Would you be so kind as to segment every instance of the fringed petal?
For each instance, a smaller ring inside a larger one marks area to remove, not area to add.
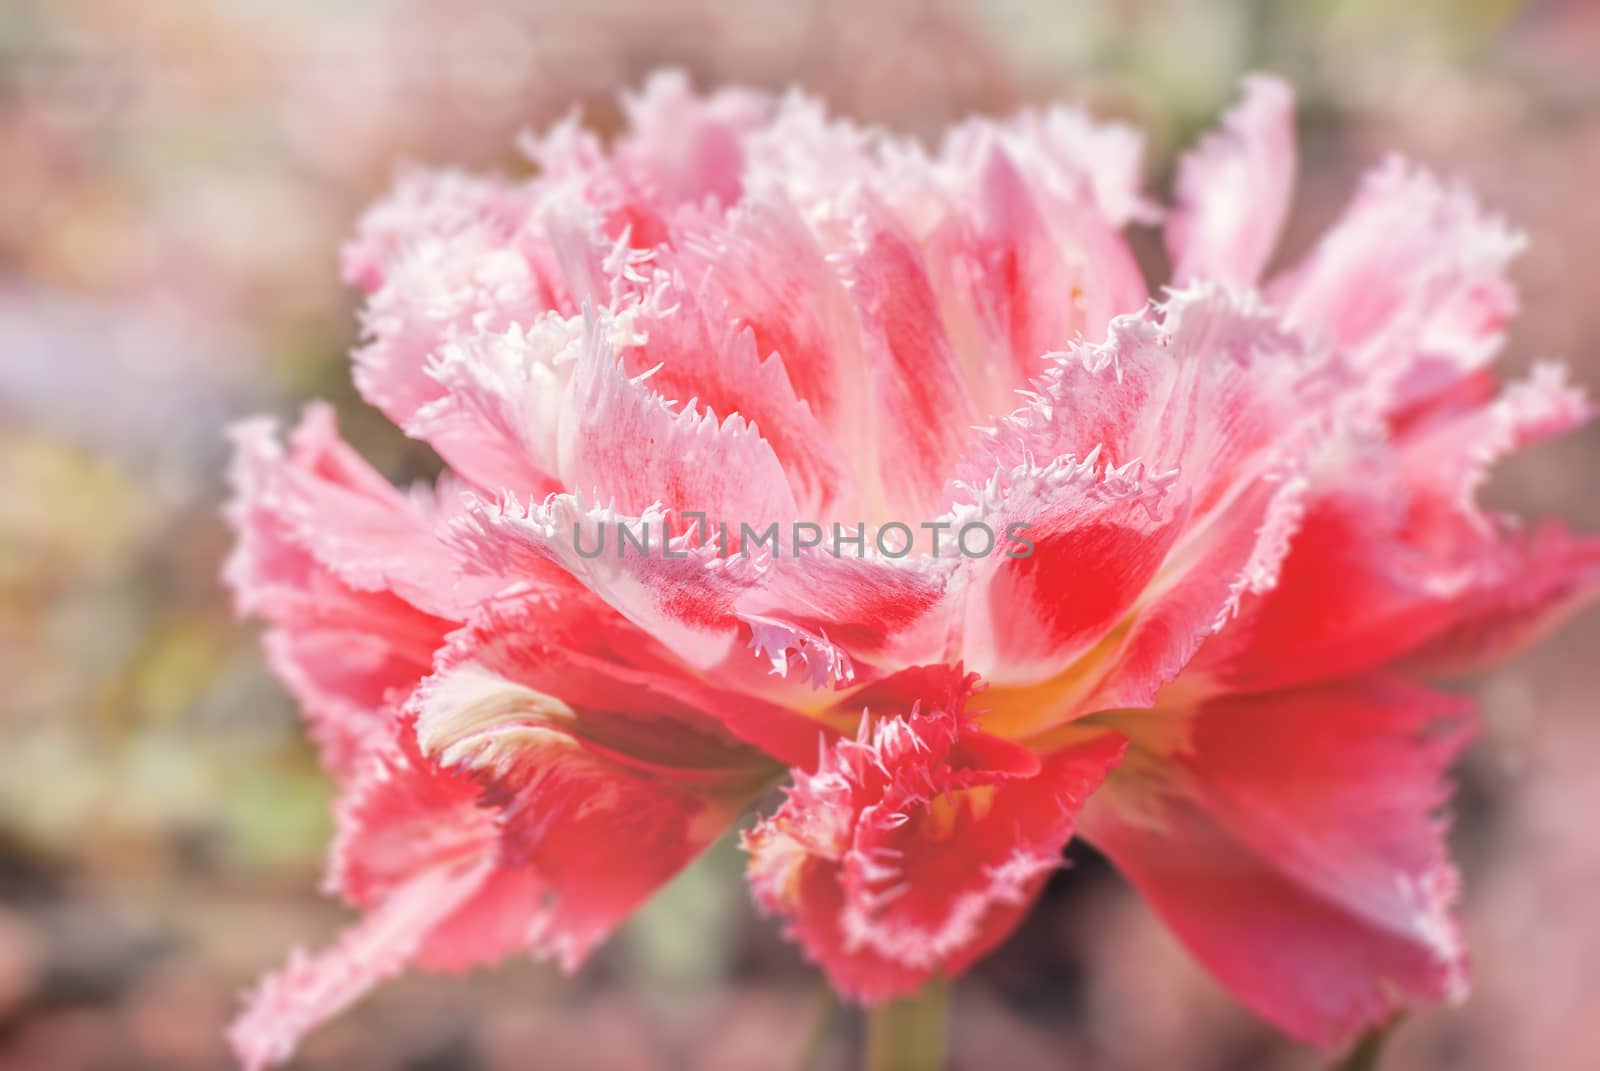
[[[1122,753],[1122,738],[1108,733],[1040,759],[1027,750],[978,731],[959,710],[961,678],[950,677],[943,697],[933,690],[927,707],[881,691],[861,698],[879,705],[864,715],[859,736],[833,744],[813,772],[796,771],[787,802],[745,836],[749,876],[758,904],[785,920],[786,930],[825,971],[836,989],[868,1004],[911,992],[933,975],[956,975],[1005,937],[1032,901],[1049,872],[1058,867],[1078,809]]]

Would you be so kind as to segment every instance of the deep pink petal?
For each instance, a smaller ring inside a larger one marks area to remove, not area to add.
[[[1593,552],[1586,543],[1554,532],[1525,538],[1507,520],[1483,513],[1474,497],[1492,462],[1522,446],[1568,429],[1587,418],[1588,405],[1548,368],[1493,399],[1435,406],[1394,439],[1359,436],[1333,443],[1313,467],[1304,513],[1275,585],[1244,601],[1239,619],[1207,645],[1194,666],[1196,677],[1215,689],[1250,690],[1280,687],[1371,669],[1412,652],[1422,661],[1472,660],[1468,647],[1484,655],[1535,634],[1593,596]]]
[[[723,553],[715,526],[707,533],[658,509],[633,518],[605,509],[587,509],[574,496],[556,496],[539,506],[481,504],[455,529],[451,540],[469,569],[504,582],[553,565],[564,571],[701,673],[730,674],[752,689],[751,674],[784,676],[797,659],[823,658],[828,668],[817,684],[848,684],[855,678],[851,665],[895,667],[942,656],[947,644],[945,609],[953,562],[854,558],[848,550],[838,558],[824,548],[795,551],[790,529],[781,530],[781,552]],[[618,549],[617,525],[636,533],[651,532],[651,553]],[[662,552],[660,537],[664,529],[673,532],[672,557]]]
[[[860,737],[836,742],[813,773],[797,772],[786,804],[744,837],[751,885],[760,905],[785,919],[786,930],[827,973],[835,989],[862,1001],[875,1002],[914,991],[932,975],[956,975],[1004,938],[1028,907],[1047,874],[1058,866],[1078,809],[1122,753],[1124,741],[1106,733],[1039,760],[1020,747],[980,733],[961,715],[947,711],[961,700],[948,692],[933,705],[863,721]],[[882,707],[895,710],[894,698],[879,696]]]
[[[1113,781],[1085,820],[1085,834],[1114,861],[1216,977],[1256,1012],[1297,1038],[1332,1049],[1409,1004],[1457,998],[1465,988],[1465,959],[1451,908],[1457,877],[1448,860],[1439,810],[1449,795],[1442,774],[1464,741],[1462,703],[1397,681],[1361,680],[1318,689],[1212,701],[1200,707],[1177,753],[1147,761],[1172,764],[1169,773],[1156,780],[1141,762],[1147,780],[1120,789]]]
[[[1010,416],[963,461],[966,494],[996,529],[1031,523],[1032,556],[1015,558],[998,555],[971,564],[966,600],[966,655],[972,667],[1000,686],[1029,686],[1056,679],[1052,696],[1028,695],[996,721],[1008,732],[1031,732],[1080,711],[1149,704],[1159,686],[1173,679],[1207,637],[1225,625],[1246,593],[1271,588],[1298,520],[1305,461],[1329,433],[1329,404],[1345,381],[1341,367],[1308,348],[1246,295],[1205,286],[1174,294],[1165,306],[1115,320],[1106,341],[1059,356],[1025,407]]]
[[[783,248],[771,232],[757,238],[729,230],[689,234],[696,246],[716,242],[718,252],[665,252],[657,259],[663,271],[660,294],[639,309],[632,323],[641,341],[621,354],[629,375],[649,374],[648,387],[666,399],[693,399],[710,412],[739,415],[753,426],[777,459],[794,502],[794,514],[742,517],[760,527],[766,521],[835,516],[858,496],[851,466],[812,403],[791,386],[793,370],[831,374],[809,363],[833,348],[825,341],[805,338],[807,331],[824,329],[797,309],[793,325],[777,317],[790,312],[786,303],[802,301],[807,288],[788,273],[802,271],[815,247]],[[847,304],[833,328],[856,329]],[[839,386],[824,379],[807,387],[832,392]],[[843,286],[830,276],[823,286],[830,286],[844,299]],[[757,249],[733,249],[734,244],[758,240]],[[827,290],[815,295],[819,305],[827,303]],[[834,414],[836,429],[843,424],[843,414]],[[859,431],[863,412],[852,422]]]
[[[1075,197],[1037,198],[997,134],[979,144],[961,170],[973,172],[970,190],[959,190],[927,242],[927,266],[953,345],[979,409],[986,413],[1004,412],[1017,404],[1014,392],[1045,369],[1045,357],[1083,335],[1098,341],[1112,315],[1139,309],[1147,296],[1130,256],[1106,258],[1104,252],[1125,252],[1125,246],[1084,203],[1091,195],[1084,189]]]

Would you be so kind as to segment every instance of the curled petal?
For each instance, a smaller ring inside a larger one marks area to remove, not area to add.
[[[514,327],[500,333],[486,332],[443,344],[427,366],[428,375],[444,388],[443,394],[418,408],[405,427],[409,435],[429,443],[450,465],[454,472],[490,494],[544,495],[559,489],[559,428],[574,365],[585,339],[583,319],[549,312],[527,329]]]
[[[445,236],[431,236],[409,247],[384,269],[381,284],[370,294],[362,316],[365,343],[355,352],[353,378],[363,397],[403,427],[422,407],[446,394],[446,387],[428,373],[430,362],[446,343],[488,332],[503,332],[517,324],[529,324],[549,309],[576,313],[569,285],[547,243],[527,251],[508,244],[498,226],[479,226]]]
[[[826,972],[836,989],[869,1004],[913,991],[931,976],[958,974],[1007,935],[1060,861],[1078,809],[1122,753],[1124,740],[1107,733],[1040,759],[1025,749],[978,731],[964,715],[916,706],[909,713],[863,722],[860,736],[835,743],[813,773],[797,772],[786,804],[745,836],[749,877],[759,905],[784,919],[787,931]]]
[[[525,688],[453,677],[435,681],[418,700],[417,739],[406,734],[372,760],[337,810],[338,830],[329,882],[366,913],[330,950],[310,958],[300,953],[252,992],[230,1035],[243,1061],[253,1069],[286,1059],[304,1034],[407,966],[456,971],[522,951],[553,958],[570,971],[655,889],[708,845],[736,813],[738,803],[726,795],[701,791],[687,781],[621,764],[574,738]]]
[[[836,666],[901,666],[941,655],[947,641],[943,611],[954,563],[836,556],[823,549],[796,548],[789,530],[781,531],[781,554],[760,547],[750,555],[722,554],[720,529],[675,520],[659,509],[631,518],[608,509],[587,509],[575,496],[561,495],[538,506],[481,503],[452,531],[451,540],[470,570],[507,581],[556,565],[696,670],[745,677],[763,665],[752,651],[773,652],[766,642],[784,633],[835,646],[844,657]],[[618,544],[619,525],[638,537],[651,532],[651,554]],[[670,554],[662,549],[661,533],[671,531]],[[827,681],[848,684],[853,672]]]

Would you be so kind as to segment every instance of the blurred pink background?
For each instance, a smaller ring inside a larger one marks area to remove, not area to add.
[[[250,630],[233,623],[216,577],[228,541],[218,516],[226,422],[252,411],[291,412],[314,394],[334,398],[350,438],[397,480],[430,472],[433,461],[354,397],[343,356],[355,333],[351,296],[337,281],[337,244],[403,161],[516,168],[515,133],[556,120],[576,102],[602,130],[617,121],[614,94],[662,63],[686,68],[699,84],[803,85],[841,112],[925,135],[963,115],[1065,97],[1149,130],[1151,181],[1160,188],[1175,152],[1218,113],[1244,70],[1275,69],[1300,89],[1303,175],[1288,252],[1302,249],[1338,210],[1360,172],[1392,149],[1463,178],[1533,239],[1517,271],[1525,302],[1505,362],[1561,356],[1594,394],[1600,384],[1600,5],[1588,0],[1201,2],[1165,0],[778,3],[773,0],[374,0],[338,5],[292,0],[8,0],[0,14],[0,722],[0,1068],[225,1068],[222,1032],[238,991],[297,940],[320,944],[345,916],[317,893],[328,792],[283,691],[265,673]],[[859,1013],[823,1001],[819,982],[748,904],[736,848],[725,842],[672,885],[575,979],[525,962],[458,980],[414,976],[386,988],[306,1045],[300,1067],[625,1069],[851,1067],[861,1036]],[[1600,716],[1600,614],[1591,614],[1477,685],[1485,731],[1461,769],[1456,833],[1477,982],[1469,1001],[1405,1023],[1384,1067],[1572,1071],[1600,1067]],[[1326,1061],[1275,1037],[1209,983],[1100,860],[1077,848],[1024,929],[956,987],[953,1066],[1142,1069],[1318,1068]],[[1600,430],[1593,428],[1506,465],[1488,492],[1494,503],[1600,530]],[[1149,234],[1137,238],[1155,272],[1160,258]]]

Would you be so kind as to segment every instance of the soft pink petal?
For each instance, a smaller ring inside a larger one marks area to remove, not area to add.
[[[1160,217],[1159,209],[1144,193],[1144,134],[1128,124],[1097,122],[1079,108],[1056,105],[1043,110],[1026,109],[1004,121],[971,120],[952,129],[941,147],[940,158],[950,164],[976,159],[975,144],[997,135],[1039,195],[1076,197],[1081,189],[1089,191],[1091,210],[1112,229],[1119,230],[1132,222],[1150,222]]]
[[[882,512],[894,517],[931,517],[942,486],[979,417],[942,324],[922,254],[882,206],[864,199],[850,248],[841,255],[845,275],[861,319],[866,366],[864,388],[872,391],[878,477],[882,486]]]
[[[737,413],[718,414],[691,398],[664,398],[654,390],[646,375],[629,376],[619,356],[632,325],[591,318],[573,372],[570,418],[561,427],[560,451],[562,484],[606,503],[625,514],[640,515],[655,505],[704,512],[715,520],[750,521],[757,524],[796,517],[796,505],[779,460],[758,431]]]
[[[446,394],[446,387],[428,373],[430,362],[446,343],[531,323],[551,308],[569,315],[576,312],[569,284],[546,241],[528,237],[526,246],[507,240],[502,223],[480,225],[449,234],[427,236],[403,249],[383,271],[382,282],[369,296],[362,315],[364,344],[355,351],[353,379],[364,397],[403,427],[422,406]]]
[[[740,198],[746,137],[765,123],[771,109],[769,98],[741,90],[723,90],[704,96],[696,95],[682,71],[660,71],[651,76],[638,94],[624,94],[623,105],[630,128],[619,140],[615,150],[616,161],[645,195],[666,209],[680,204],[699,205],[709,200],[727,207]]]
[[[1296,169],[1292,89],[1277,78],[1255,76],[1245,80],[1243,100],[1225,117],[1222,129],[1209,135],[1179,162],[1175,207],[1166,222],[1166,242],[1177,287],[1201,279],[1248,286],[1256,283],[1274,251],[1288,211]]]
[[[246,998],[246,1006],[229,1028],[229,1040],[245,1071],[259,1071],[288,1060],[306,1034],[356,1002],[379,983],[403,971],[417,953],[419,946],[442,920],[460,909],[485,883],[493,864],[485,860],[459,867],[426,871],[402,887],[377,909],[344,933],[332,947],[312,957],[297,949],[283,968],[263,979]]]
[[[261,617],[271,625],[264,641],[271,667],[297,699],[328,769],[343,780],[353,776],[363,757],[392,731],[392,715],[414,684],[427,674],[434,653],[454,623],[409,601],[450,613],[436,592],[426,590],[428,560],[437,562],[433,577],[446,577],[442,546],[432,539],[425,516],[336,440],[329,410],[315,409],[284,452],[267,422],[237,428],[229,519],[239,538],[223,572],[239,611]],[[385,552],[395,568],[391,574],[380,566]],[[352,549],[368,547],[369,557]]]
[[[271,422],[245,423],[236,432],[234,526],[271,530],[274,541],[293,545],[350,588],[363,592],[391,592],[424,612],[459,620],[484,590],[460,579],[452,556],[435,532],[458,508],[427,492],[403,495],[340,439],[332,410],[324,405],[309,406],[301,423],[291,432],[287,452],[278,445]],[[245,612],[257,612],[256,587],[249,575],[264,558],[249,545],[242,545],[227,570]]]
[[[369,294],[381,288],[393,266],[425,243],[445,240],[479,229],[507,239],[515,233],[528,207],[528,192],[498,180],[452,170],[432,171],[414,169],[403,172],[391,192],[364,213],[352,238],[340,251],[344,280]]]
[[[1510,261],[1523,246],[1523,238],[1483,212],[1467,191],[1392,159],[1368,176],[1351,206],[1305,260],[1270,285],[1268,294],[1293,327],[1329,341],[1370,377],[1372,394],[1391,408],[1401,407],[1486,363],[1498,349],[1506,322],[1516,307],[1516,296],[1506,273]]]
[[[1016,405],[1015,391],[1045,369],[1045,355],[1064,347],[1081,333],[1098,338],[1104,331],[1106,319],[1089,322],[1086,295],[1111,278],[1080,244],[1066,220],[1049,220],[1014,161],[996,137],[974,148],[972,190],[953,202],[926,244],[930,276],[970,389],[982,412],[1002,412]],[[1126,296],[1122,312],[1140,308],[1145,298],[1142,287]]]
[[[420,407],[405,426],[409,434],[430,444],[458,474],[489,494],[510,493],[534,498],[560,489],[559,427],[573,368],[586,337],[583,319],[551,312],[524,328],[513,327],[499,333],[485,332],[443,344],[428,364],[428,374],[445,392]]]

